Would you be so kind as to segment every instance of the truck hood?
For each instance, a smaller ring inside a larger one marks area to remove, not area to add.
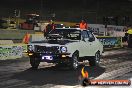
[[[41,41],[35,41],[31,42],[31,44],[38,45],[64,45],[69,44],[75,42],[79,42],[79,40],[45,40]]]

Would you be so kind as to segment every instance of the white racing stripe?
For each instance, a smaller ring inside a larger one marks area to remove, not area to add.
[[[116,49],[115,51],[106,51],[105,53],[102,54],[102,56],[108,56],[108,55],[120,55],[120,54],[128,53],[129,51],[128,50],[124,50],[124,51],[117,51]],[[130,52],[130,53],[132,53]]]
[[[123,67],[126,67],[132,64],[132,62],[128,61],[120,63],[119,63],[112,65],[114,64],[106,65],[105,66],[105,68],[107,68],[106,72],[107,72],[113,68],[115,69],[119,69]],[[104,66],[100,66],[103,67],[104,67]],[[108,63],[107,62],[107,64],[108,64]]]
[[[130,64],[128,64],[128,66],[115,70],[107,73],[103,73],[103,74],[96,78],[94,79],[113,79],[117,77],[121,76],[127,73],[132,71],[132,63]]]
[[[15,88],[18,86],[26,85],[30,83],[31,82],[26,82],[25,80],[21,80],[13,79],[14,80],[10,79],[12,80],[7,80],[5,83],[4,81],[0,83],[1,88]],[[2,86],[3,86],[4,87],[2,87]]]

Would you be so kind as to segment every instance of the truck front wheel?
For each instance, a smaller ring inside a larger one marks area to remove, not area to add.
[[[30,58],[30,63],[33,69],[37,69],[40,63],[39,59],[37,58]]]
[[[78,54],[77,52],[73,54],[72,57],[72,62],[71,60],[72,64],[71,62],[72,67],[74,70],[78,68],[79,64],[78,60],[79,58],[79,52]]]

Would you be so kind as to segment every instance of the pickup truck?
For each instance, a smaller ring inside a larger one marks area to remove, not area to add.
[[[103,46],[94,35],[91,31],[87,30],[80,31],[82,30],[75,28],[59,28],[52,30],[43,40],[39,41],[32,41],[32,42],[28,44],[28,54],[30,58],[30,63],[32,67],[36,69],[39,66],[40,62],[45,62],[57,64],[65,64],[70,67],[74,69],[77,69],[79,65],[79,62],[83,62],[84,60],[88,60],[90,66],[94,66],[98,65],[100,60],[100,56],[102,55],[103,50]]]

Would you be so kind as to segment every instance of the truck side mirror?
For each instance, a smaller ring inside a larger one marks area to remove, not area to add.
[[[95,41],[95,38],[94,37],[90,37],[89,40],[89,42]]]

